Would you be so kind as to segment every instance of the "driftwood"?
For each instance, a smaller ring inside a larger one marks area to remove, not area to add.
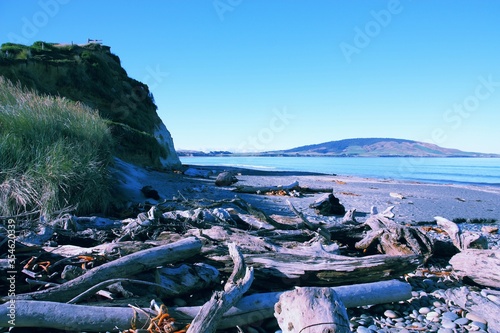
[[[15,319],[14,323],[16,327],[31,327],[50,328],[73,331],[87,331],[92,332],[122,330],[131,328],[133,322],[135,327],[145,327],[150,323],[149,319],[157,314],[148,309],[138,309],[119,307],[102,307],[68,304],[54,302],[15,300]],[[411,286],[407,283],[396,280],[337,287],[331,288],[337,293],[344,304],[347,308],[361,306],[401,301],[411,298]],[[232,328],[258,322],[264,319],[273,318],[274,306],[282,292],[254,294],[244,297],[225,313],[219,324],[219,329]],[[200,311],[201,306],[194,307],[180,307],[168,309],[169,313],[183,325],[190,322]],[[13,319],[9,317],[12,302],[0,305],[0,327],[14,326],[9,321]]]
[[[350,333],[349,319],[345,307],[336,292],[330,288],[323,288],[299,287],[294,290],[285,292],[280,295],[279,301],[275,305],[275,316],[280,327],[283,332],[291,333],[302,332],[306,330],[311,333],[323,333],[327,332]]]
[[[450,237],[454,246],[460,251],[468,249],[488,249],[487,239],[483,236],[477,233],[467,232],[469,231],[463,232],[461,231],[459,226],[453,222],[437,215],[435,218],[437,225],[444,229]]]
[[[215,292],[211,298],[201,309],[194,319],[186,333],[196,333],[200,332],[209,333],[215,332],[224,313],[235,304],[250,287],[254,278],[253,273],[253,269],[246,266],[243,257],[234,243],[229,243],[229,251],[234,263],[234,268],[232,273],[225,285],[223,291]]]
[[[362,257],[352,257],[336,255],[331,255],[327,258],[313,258],[306,256],[301,256],[294,254],[270,253],[268,254],[246,254],[245,259],[247,264],[255,268],[256,284],[262,283],[262,288],[278,288],[283,285],[308,286],[327,286],[370,282],[386,280],[413,271],[422,263],[421,257],[416,255],[398,256],[377,255]]]
[[[325,238],[327,242],[331,242],[331,237],[330,233],[327,229],[320,225],[316,225],[312,223],[304,216],[302,212],[298,211],[288,199],[286,202],[290,208],[294,213],[294,214],[300,218],[306,227],[308,229],[312,231],[317,232],[323,237]]]
[[[338,294],[345,307],[350,308],[361,306],[378,304],[402,301],[411,298],[411,286],[407,283],[395,280],[336,287],[330,288]],[[220,329],[236,327],[258,322],[274,316],[274,307],[283,292],[272,292],[268,293],[259,293],[244,297],[233,307],[226,312],[219,326]],[[187,322],[199,312],[200,307],[180,307],[168,309],[172,316],[176,318],[182,318],[183,322]]]
[[[309,207],[315,209],[318,214],[321,215],[331,216],[332,215],[345,215],[346,213],[345,207],[340,203],[339,199],[335,197],[333,193],[329,193],[323,195],[313,202]]]
[[[183,264],[177,267],[166,267],[158,268],[155,273],[155,279],[157,284],[161,286],[158,291],[158,295],[163,298],[175,295],[183,295],[201,290],[213,285],[218,281],[219,275],[219,271],[212,266],[202,263],[189,265]],[[166,292],[163,290],[168,290],[171,292]]]
[[[243,185],[241,186],[237,186],[233,191],[238,193],[259,194],[264,194],[270,192],[287,191],[300,189],[298,180],[288,185],[268,186],[247,186]]]
[[[380,214],[371,215],[366,221],[365,225],[369,226],[372,230],[368,232],[365,238],[355,244],[355,248],[369,252],[375,251],[389,255],[407,255],[416,254],[426,258],[432,254],[433,244],[430,238],[416,228],[401,225],[390,219],[392,207],[389,207],[389,209]]]
[[[198,253],[201,248],[201,241],[195,238],[188,238],[174,243],[137,252],[97,267],[80,276],[61,285],[56,287],[41,291],[17,295],[15,299],[42,300],[66,302],[96,284],[107,280],[111,277],[118,278],[132,276],[140,272],[152,269],[158,266],[174,262],[188,258]],[[2,300],[6,301],[9,299],[4,297]]]
[[[453,256],[450,261],[454,271],[457,275],[470,278],[476,283],[485,286],[496,288],[500,288],[500,252],[497,250],[486,250],[470,249],[461,252]]]
[[[462,308],[487,321],[488,327],[488,332],[500,332],[500,303],[492,301],[488,297],[487,290],[480,293],[469,289],[468,287],[463,287],[456,289],[450,289],[446,291],[446,297]]]
[[[0,305],[0,327],[7,327],[11,326],[20,327],[26,327],[49,328],[72,331],[79,331],[100,332],[113,331],[117,328],[123,330],[131,328],[133,323],[137,327],[142,327],[148,324],[150,315],[144,310],[138,311],[132,308],[87,306],[43,301],[37,301],[15,300],[15,303],[8,302]],[[8,305],[12,305],[13,313]],[[12,312],[13,316],[9,317]]]

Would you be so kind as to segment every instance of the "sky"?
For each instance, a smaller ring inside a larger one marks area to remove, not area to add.
[[[120,59],[129,76],[147,84],[154,95],[160,116],[172,135],[176,149],[195,150],[263,151],[278,150],[348,138],[381,137],[410,139],[473,152],[500,153],[500,1],[494,0],[257,0],[105,0],[0,0],[0,43],[13,42],[30,45],[36,41],[67,43],[85,43],[88,38],[102,40]]]

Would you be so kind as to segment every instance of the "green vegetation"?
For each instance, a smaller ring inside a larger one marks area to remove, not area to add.
[[[0,74],[13,82],[18,82],[23,86],[45,94],[64,97],[74,101],[78,101],[98,111],[100,116],[110,122],[112,135],[117,146],[116,155],[126,161],[146,166],[161,167],[160,157],[166,158],[167,151],[153,138],[155,128],[161,121],[157,114],[154,99],[147,85],[129,77],[121,66],[119,57],[111,53],[109,47],[98,44],[88,44],[84,45],[47,43],[39,41],[30,46],[10,43],[3,44],[0,49]]]
[[[83,104],[59,97],[44,96],[12,83],[0,75],[0,215],[9,216],[28,211],[38,211],[40,215],[49,215],[63,208],[76,206],[79,214],[105,212],[111,200],[108,178],[108,166],[112,158],[113,141],[107,123],[93,110]]]

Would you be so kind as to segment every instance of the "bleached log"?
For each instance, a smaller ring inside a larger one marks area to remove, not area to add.
[[[462,308],[486,320],[488,327],[488,332],[500,332],[500,304],[492,301],[481,294],[484,292],[479,293],[471,290],[466,286],[460,288],[448,289],[446,292],[447,299],[452,301]]]
[[[407,283],[395,280],[336,287],[330,288],[336,292],[346,308],[351,308],[361,306],[387,303],[407,300],[411,298],[411,285]],[[259,293],[244,297],[234,306],[225,313],[222,321],[220,322],[219,329],[223,329],[246,325],[274,317],[274,307],[283,292],[271,292],[269,293]],[[173,317],[180,319],[184,322],[187,322],[196,315],[201,307],[178,307],[176,308],[170,308],[169,311]]]
[[[457,224],[445,218],[438,216],[434,217],[438,225],[451,237],[452,242],[459,251],[462,251],[466,249],[488,249],[487,238],[477,233],[472,233],[468,231],[463,232]]]
[[[96,332],[113,331],[117,329],[124,330],[130,328],[135,317],[135,327],[143,327],[149,324],[148,316],[141,311],[135,311],[131,308],[75,305],[55,302],[15,300],[15,327],[32,327],[49,328],[73,331],[81,331]],[[338,295],[347,308],[369,305],[402,301],[411,298],[411,286],[407,283],[396,280],[370,283],[337,287],[332,288]],[[226,312],[219,324],[220,329],[232,328],[261,321],[261,320],[273,317],[274,306],[282,292],[252,294],[244,297]],[[169,313],[183,325],[188,323],[200,312],[201,306],[187,307],[168,308]],[[9,327],[10,314],[9,302],[0,305],[0,327]],[[149,312],[151,317],[157,315],[144,308],[144,312]]]
[[[279,223],[263,211],[253,206],[247,202],[240,198],[232,203],[243,209],[257,218],[271,225],[275,228],[285,230],[293,230],[297,228],[296,226]]]
[[[283,332],[290,333],[297,333],[306,330],[310,333],[323,333],[327,332],[350,333],[349,320],[346,309],[336,292],[330,288],[298,287],[294,290],[285,292],[280,295],[279,300],[275,305],[275,316],[279,326]]]
[[[190,257],[200,252],[201,246],[201,240],[192,237],[169,244],[137,252],[123,257],[97,267],[90,270],[86,273],[57,287],[52,288],[40,291],[16,295],[16,299],[39,300],[58,301],[65,302],[80,294],[94,285],[109,279],[110,277],[117,278],[124,278],[132,276],[140,272],[152,269],[158,266],[176,262]],[[2,300],[6,300],[5,296]]]
[[[450,259],[450,263],[452,266],[454,271],[458,276],[467,277],[471,279],[475,282],[481,285],[496,288],[500,288],[500,252],[497,250],[489,250],[469,249],[461,252],[455,255]]]
[[[0,327],[23,327],[48,328],[71,331],[86,332],[100,332],[113,331],[117,328],[121,330],[130,329],[134,322],[136,327],[141,327],[149,323],[149,315],[142,311],[137,311],[131,308],[117,307],[109,307],[89,306],[59,303],[58,302],[36,301],[16,300],[14,304],[9,302],[0,305]],[[151,317],[156,316],[152,312]]]
[[[87,229],[104,230],[118,229],[122,228],[123,224],[120,220],[111,219],[103,217],[94,216],[88,217],[82,217],[72,216],[64,222],[64,229],[67,229],[75,231],[82,231]]]
[[[203,305],[199,312],[194,319],[186,333],[199,333],[197,332],[211,333],[215,332],[225,312],[231,308],[242,296],[250,287],[254,278],[253,273],[253,269],[246,266],[242,255],[234,243],[228,245],[230,254],[234,263],[234,268],[232,273],[225,285],[223,291],[215,292],[209,301]]]
[[[268,186],[237,186],[233,191],[238,193],[259,194],[265,194],[263,193],[278,191],[283,190],[288,191],[296,189],[296,190],[299,189],[299,183],[300,182],[296,181],[288,185]]]

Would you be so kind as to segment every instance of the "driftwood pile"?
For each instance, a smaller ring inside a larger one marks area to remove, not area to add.
[[[0,258],[2,267],[16,273],[0,279],[6,291],[15,278],[15,292],[2,291],[0,310],[0,327],[30,327],[92,332],[213,332],[220,330],[247,332],[247,327],[275,329],[279,326],[283,332],[321,332],[349,332],[349,326],[345,308],[393,302],[410,299],[411,286],[399,278],[417,268],[442,248],[419,227],[401,225],[393,220],[392,207],[381,213],[374,210],[364,223],[357,222],[353,208],[334,222],[314,223],[288,201],[290,212],[297,217],[271,216],[241,198],[208,202],[189,200],[181,195],[173,201],[144,207],[137,217],[117,220],[101,217],[78,217],[67,214],[38,226],[38,230],[23,230],[21,218],[17,217],[15,268],[7,265],[13,262],[6,256]],[[482,285],[500,289],[500,257],[487,249],[487,242],[477,235],[462,233],[456,224],[443,218],[436,218],[438,225],[449,234],[457,254],[450,260],[457,274],[468,277]],[[498,305],[488,305],[489,297],[463,289],[449,292],[451,298],[473,312],[488,306],[492,315],[487,319],[491,328],[498,324]],[[235,192],[297,196],[321,192],[331,193],[331,189],[302,188],[296,183],[282,187],[237,187]],[[11,237],[5,233],[0,238],[1,252]],[[4,225],[15,218],[1,218]],[[331,202],[331,194],[324,197]]]

